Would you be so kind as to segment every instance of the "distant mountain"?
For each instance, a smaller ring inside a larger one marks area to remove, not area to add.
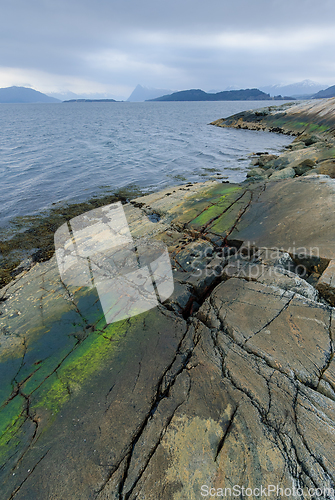
[[[132,93],[127,100],[129,102],[143,102],[147,100],[152,100],[158,97],[160,97],[164,95],[169,95],[173,93],[173,91],[172,90],[162,89],[150,88],[144,87],[138,84]]]
[[[282,85],[280,84],[262,87],[260,87],[261,90],[273,96],[280,94],[283,95],[288,95],[297,98],[308,98],[313,96],[317,92],[324,89],[325,86],[313,81],[309,80],[305,80],[300,82],[292,84],[286,85]]]
[[[335,85],[324,90],[320,91],[312,97],[314,98],[312,99],[327,98],[335,97]]]
[[[153,99],[149,99],[152,101],[237,101],[241,100],[245,101],[260,100],[271,100],[272,98],[267,94],[257,89],[247,89],[224,91],[213,94],[214,93],[207,93],[199,89],[192,89],[178,92]],[[278,95],[275,99],[280,100],[285,99]],[[290,98],[285,98],[286,99],[292,99]]]
[[[53,103],[62,102],[59,100],[54,98],[33,89],[24,87],[19,87],[14,86],[6,88],[0,88],[0,103]]]
[[[72,100],[63,101],[64,103],[79,102],[117,102],[116,100],[112,99],[70,99]]]

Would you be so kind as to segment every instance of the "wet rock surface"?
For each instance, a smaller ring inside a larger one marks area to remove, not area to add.
[[[1,383],[0,422],[0,462],[1,498],[9,499],[189,500],[202,498],[207,486],[218,494],[226,488],[258,488],[270,485],[304,490],[301,498],[309,498],[307,488],[322,488],[319,498],[334,498],[335,478],[335,429],[334,290],[334,180],[313,171],[313,175],[273,181],[269,178],[240,186],[215,182],[177,187],[133,200],[124,208],[133,240],[161,241],[168,247],[174,280],[174,292],[163,304],[126,320],[107,324],[95,289],[65,285],[61,280],[55,257],[22,272],[0,292],[0,356]],[[299,156],[297,166],[307,159]]]

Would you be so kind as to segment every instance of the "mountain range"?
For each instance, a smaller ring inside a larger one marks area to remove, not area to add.
[[[292,84],[287,85],[279,84],[275,85],[261,86],[260,89],[266,93],[270,93],[270,96],[283,95],[291,96],[297,98],[301,98],[305,99],[309,98],[313,96],[318,92],[326,88],[325,86],[313,81],[307,79],[303,81]]]
[[[272,97],[280,95],[283,96],[289,96],[302,99],[307,99],[312,97],[321,90],[325,89],[325,86],[316,82],[307,79],[293,84],[288,85],[280,84],[264,86],[260,86],[259,89]],[[171,95],[177,91],[152,88],[145,87],[141,85],[137,85],[133,92],[127,100],[134,102],[141,102],[146,100],[150,100],[167,95]],[[224,91],[239,90],[239,89],[235,84],[224,89]],[[207,91],[208,94],[216,94],[222,91],[218,89],[212,89]]]
[[[6,88],[0,88],[0,103],[57,103],[62,102],[57,99],[30,88],[13,86]]]
[[[306,79],[305,81],[290,85],[275,85],[253,89],[238,90],[229,88],[224,91],[214,91],[205,92],[199,89],[194,89],[177,92],[170,90],[149,88],[138,85],[126,101],[133,102],[142,102],[146,100],[173,101],[193,100],[198,101],[237,100],[267,100],[276,96],[289,96],[302,99],[314,98],[312,99],[335,97],[335,85],[325,89],[321,85]],[[0,88],[0,103],[55,103],[65,101],[65,98],[81,102],[86,101],[112,102],[115,99],[108,99],[100,94],[92,94],[85,96],[80,96],[70,92],[66,94],[58,95],[63,99],[58,99],[54,97],[44,94],[31,88],[23,87],[14,86],[6,88]]]
[[[265,93],[258,89],[247,89],[224,91],[216,93],[207,93],[199,89],[192,89],[190,90],[186,90],[159,97],[154,99],[150,99],[150,101],[237,101],[244,100],[242,101],[268,100],[273,99],[280,100],[284,99],[283,97],[271,98],[270,95]],[[285,97],[285,99],[293,99],[295,98]]]

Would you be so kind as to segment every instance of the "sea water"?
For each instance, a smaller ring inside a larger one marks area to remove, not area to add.
[[[214,102],[74,103],[44,104],[0,104],[0,226],[4,227],[17,216],[33,215],[49,208],[55,203],[83,201],[93,196],[102,196],[107,192],[116,192],[120,189],[135,186],[143,192],[158,190],[167,186],[216,178],[233,182],[243,181],[250,166],[250,153],[265,151],[278,154],[293,139],[287,136],[264,132],[218,128],[208,124],[215,120],[241,111],[277,104],[272,101],[240,102]]]

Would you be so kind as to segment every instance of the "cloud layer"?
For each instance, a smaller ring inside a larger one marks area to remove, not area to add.
[[[317,3],[310,0],[236,0],[182,1],[144,0],[140,2],[133,0],[73,0],[69,3],[62,0],[56,2],[48,0],[13,0],[3,4],[0,25],[0,87],[12,85],[30,85],[44,92],[70,91],[80,93],[100,93],[112,96],[128,96],[137,83],[151,87],[181,89],[188,88],[223,89],[231,85],[244,88],[275,83],[290,83],[308,78],[329,85],[335,84],[335,64],[333,56],[335,47],[335,5],[333,1],[321,0]]]

